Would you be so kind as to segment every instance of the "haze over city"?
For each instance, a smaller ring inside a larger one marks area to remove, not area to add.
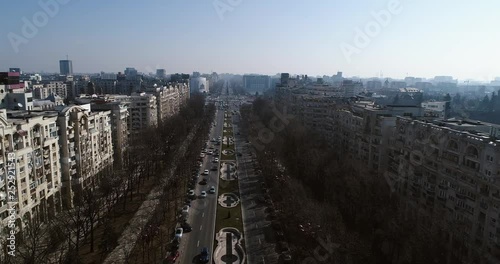
[[[71,0],[59,6],[59,10],[38,31],[35,36],[20,44],[16,53],[8,34],[12,33],[22,36],[23,17],[30,21],[41,9],[38,1],[8,1],[2,4],[5,11],[1,19],[4,25],[0,31],[0,58],[4,64],[0,70],[8,70],[7,66],[20,67],[25,71],[58,72],[58,59],[69,58],[74,61],[74,72],[118,72],[131,65],[144,72],[164,67],[168,72],[215,72],[275,74],[285,69],[290,72],[315,75],[333,75],[338,69],[348,76],[377,77],[381,75],[394,78],[403,78],[407,76],[430,77],[438,75],[447,75],[462,79],[470,78],[488,81],[500,75],[496,62],[500,60],[500,55],[494,52],[500,44],[497,28],[500,22],[497,12],[500,8],[499,1],[394,1],[398,7],[377,35],[370,37],[370,43],[348,61],[341,48],[343,43],[353,46],[358,27],[363,32],[367,24],[376,20],[372,13],[388,10],[389,0],[361,1],[266,1],[262,0],[244,1],[206,1],[93,1]]]
[[[500,264],[500,116],[499,17],[500,1],[361,0],[345,1],[336,0],[298,1],[272,0],[30,0],[2,2],[0,53],[0,264],[159,264],[483,264]]]

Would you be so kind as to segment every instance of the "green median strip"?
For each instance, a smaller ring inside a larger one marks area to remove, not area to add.
[[[228,208],[224,207],[219,204],[217,206],[216,221],[215,232],[218,233],[222,228],[229,227],[235,228],[239,230],[243,234],[243,228],[241,202],[238,205],[232,208]],[[239,196],[239,187],[238,180],[229,181],[225,181],[220,178],[219,183],[218,195],[221,195],[227,193],[233,193]],[[221,150],[221,161],[236,162],[235,155],[235,148],[234,144],[229,146],[222,143]],[[232,137],[233,135],[233,131],[231,122],[231,118],[225,118],[225,122],[229,124],[232,127],[224,128],[223,136]],[[223,152],[225,150],[230,150],[234,153],[229,155],[224,155]]]

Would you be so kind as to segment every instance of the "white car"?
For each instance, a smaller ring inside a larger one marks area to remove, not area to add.
[[[176,229],[175,233],[175,237],[182,238],[183,232],[183,228],[180,228],[180,227]]]
[[[193,190],[189,190],[188,195],[188,196],[192,197],[195,196],[195,191]]]
[[[205,156],[204,152],[203,154],[202,152],[200,155],[200,158],[204,158]]]
[[[215,186],[211,186],[209,190],[209,193],[214,194],[215,192]]]
[[[188,214],[189,212],[190,205],[189,207],[189,205],[185,205],[182,209],[182,213],[184,214]]]
[[[219,161],[218,157],[217,159],[216,157],[213,161],[213,163],[218,163]]]
[[[213,153],[212,149],[211,151],[210,149],[207,153],[208,155],[212,155]]]
[[[200,195],[201,198],[206,198],[207,196],[207,195],[206,191],[202,191]]]
[[[204,170],[203,174],[205,175],[209,175],[209,170]]]

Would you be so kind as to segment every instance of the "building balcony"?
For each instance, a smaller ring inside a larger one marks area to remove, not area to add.
[[[75,175],[77,172],[77,170],[75,169],[71,169],[70,172],[71,175]]]
[[[446,185],[442,184],[438,184],[438,188],[443,190],[447,190],[449,187]]]
[[[41,137],[41,133],[39,131],[35,131],[33,134],[34,137],[36,138]]]
[[[463,200],[466,199],[466,195],[460,193],[456,193],[456,197],[459,199]]]

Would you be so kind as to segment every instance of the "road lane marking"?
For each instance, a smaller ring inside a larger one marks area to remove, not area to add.
[[[202,213],[202,217],[204,217],[204,213]]]
[[[202,224],[200,227],[200,232],[202,229]]]
[[[200,241],[198,239],[197,246],[198,248],[199,246]]]

